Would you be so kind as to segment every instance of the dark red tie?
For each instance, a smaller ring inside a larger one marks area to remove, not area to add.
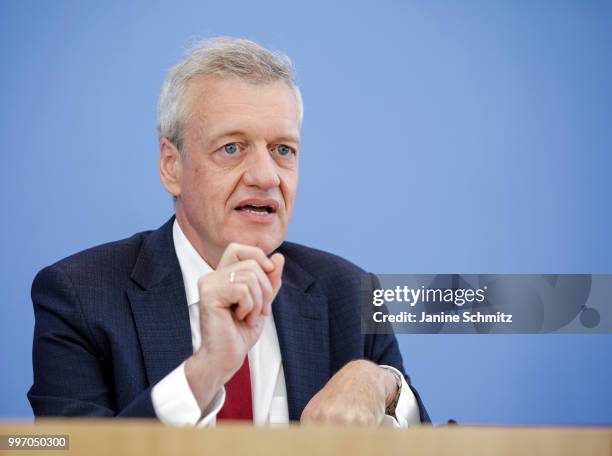
[[[252,406],[252,399],[250,373],[248,355],[239,369],[225,385],[226,395],[225,403],[217,415],[217,420],[248,420],[252,421],[253,417]]]

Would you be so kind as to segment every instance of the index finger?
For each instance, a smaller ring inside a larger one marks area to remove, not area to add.
[[[269,273],[275,268],[274,263],[269,259],[261,248],[237,243],[230,243],[225,250],[218,265],[218,268],[224,267],[240,261],[252,259],[258,263],[265,272]]]

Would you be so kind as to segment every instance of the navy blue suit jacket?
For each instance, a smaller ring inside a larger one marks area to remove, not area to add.
[[[90,416],[155,417],[150,388],[192,354],[191,332],[185,290],[172,236],[173,217],[158,230],[136,234],[128,239],[100,246],[78,253],[40,271],[33,282],[32,295],[36,320],[33,347],[34,383],[27,394],[35,416]],[[396,338],[392,335],[362,335],[361,330],[361,280],[365,272],[347,261],[331,254],[286,242],[278,250],[286,257],[282,287],[272,306],[280,345],[286,383],[290,420],[298,420],[310,398],[319,391],[334,373],[351,360],[365,358],[380,364],[391,365],[404,372]],[[430,420],[414,387],[423,422]],[[370,275],[374,287],[377,279]]]

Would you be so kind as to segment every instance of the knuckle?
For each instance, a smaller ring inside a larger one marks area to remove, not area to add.
[[[205,297],[211,294],[213,290],[213,288],[212,284],[208,281],[200,279],[198,282],[198,290],[201,297]]]
[[[254,271],[250,270],[246,272],[246,279],[249,283],[249,284],[253,285],[257,284],[258,278],[257,279],[257,275]]]
[[[274,296],[274,292],[272,288],[266,285],[262,288],[264,299],[267,301],[265,302],[270,302],[273,300]]]
[[[307,417],[309,421],[314,423],[321,422],[324,420],[324,414],[317,408],[315,408],[310,410],[307,416]]]
[[[234,243],[229,243],[225,248],[225,249],[222,254],[221,258],[221,262],[228,262],[234,254],[235,248],[235,247]]]
[[[241,293],[245,301],[246,301],[250,304],[252,304],[252,299],[250,291],[247,285],[245,284],[241,284]]]
[[[243,297],[250,297],[250,294],[248,285],[245,283],[240,283],[238,284],[237,284],[239,291],[240,295]]]
[[[203,275],[205,276],[200,277],[197,282],[198,288],[202,288],[202,287],[206,286],[206,285],[208,281],[207,279],[208,275]]]
[[[329,413],[328,413],[325,420],[336,424],[344,424],[351,423],[352,421],[352,416],[339,411],[333,411]]]
[[[357,424],[361,426],[367,426],[371,424],[371,418],[368,414],[364,413],[357,413],[354,419],[355,420],[355,424]]]

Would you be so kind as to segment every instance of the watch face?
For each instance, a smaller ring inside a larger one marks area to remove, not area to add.
[[[395,378],[397,386],[397,390],[394,398],[390,404],[386,407],[385,412],[386,415],[395,416],[395,410],[397,406],[401,392],[402,382],[401,376],[395,371],[391,369],[389,370]]]

